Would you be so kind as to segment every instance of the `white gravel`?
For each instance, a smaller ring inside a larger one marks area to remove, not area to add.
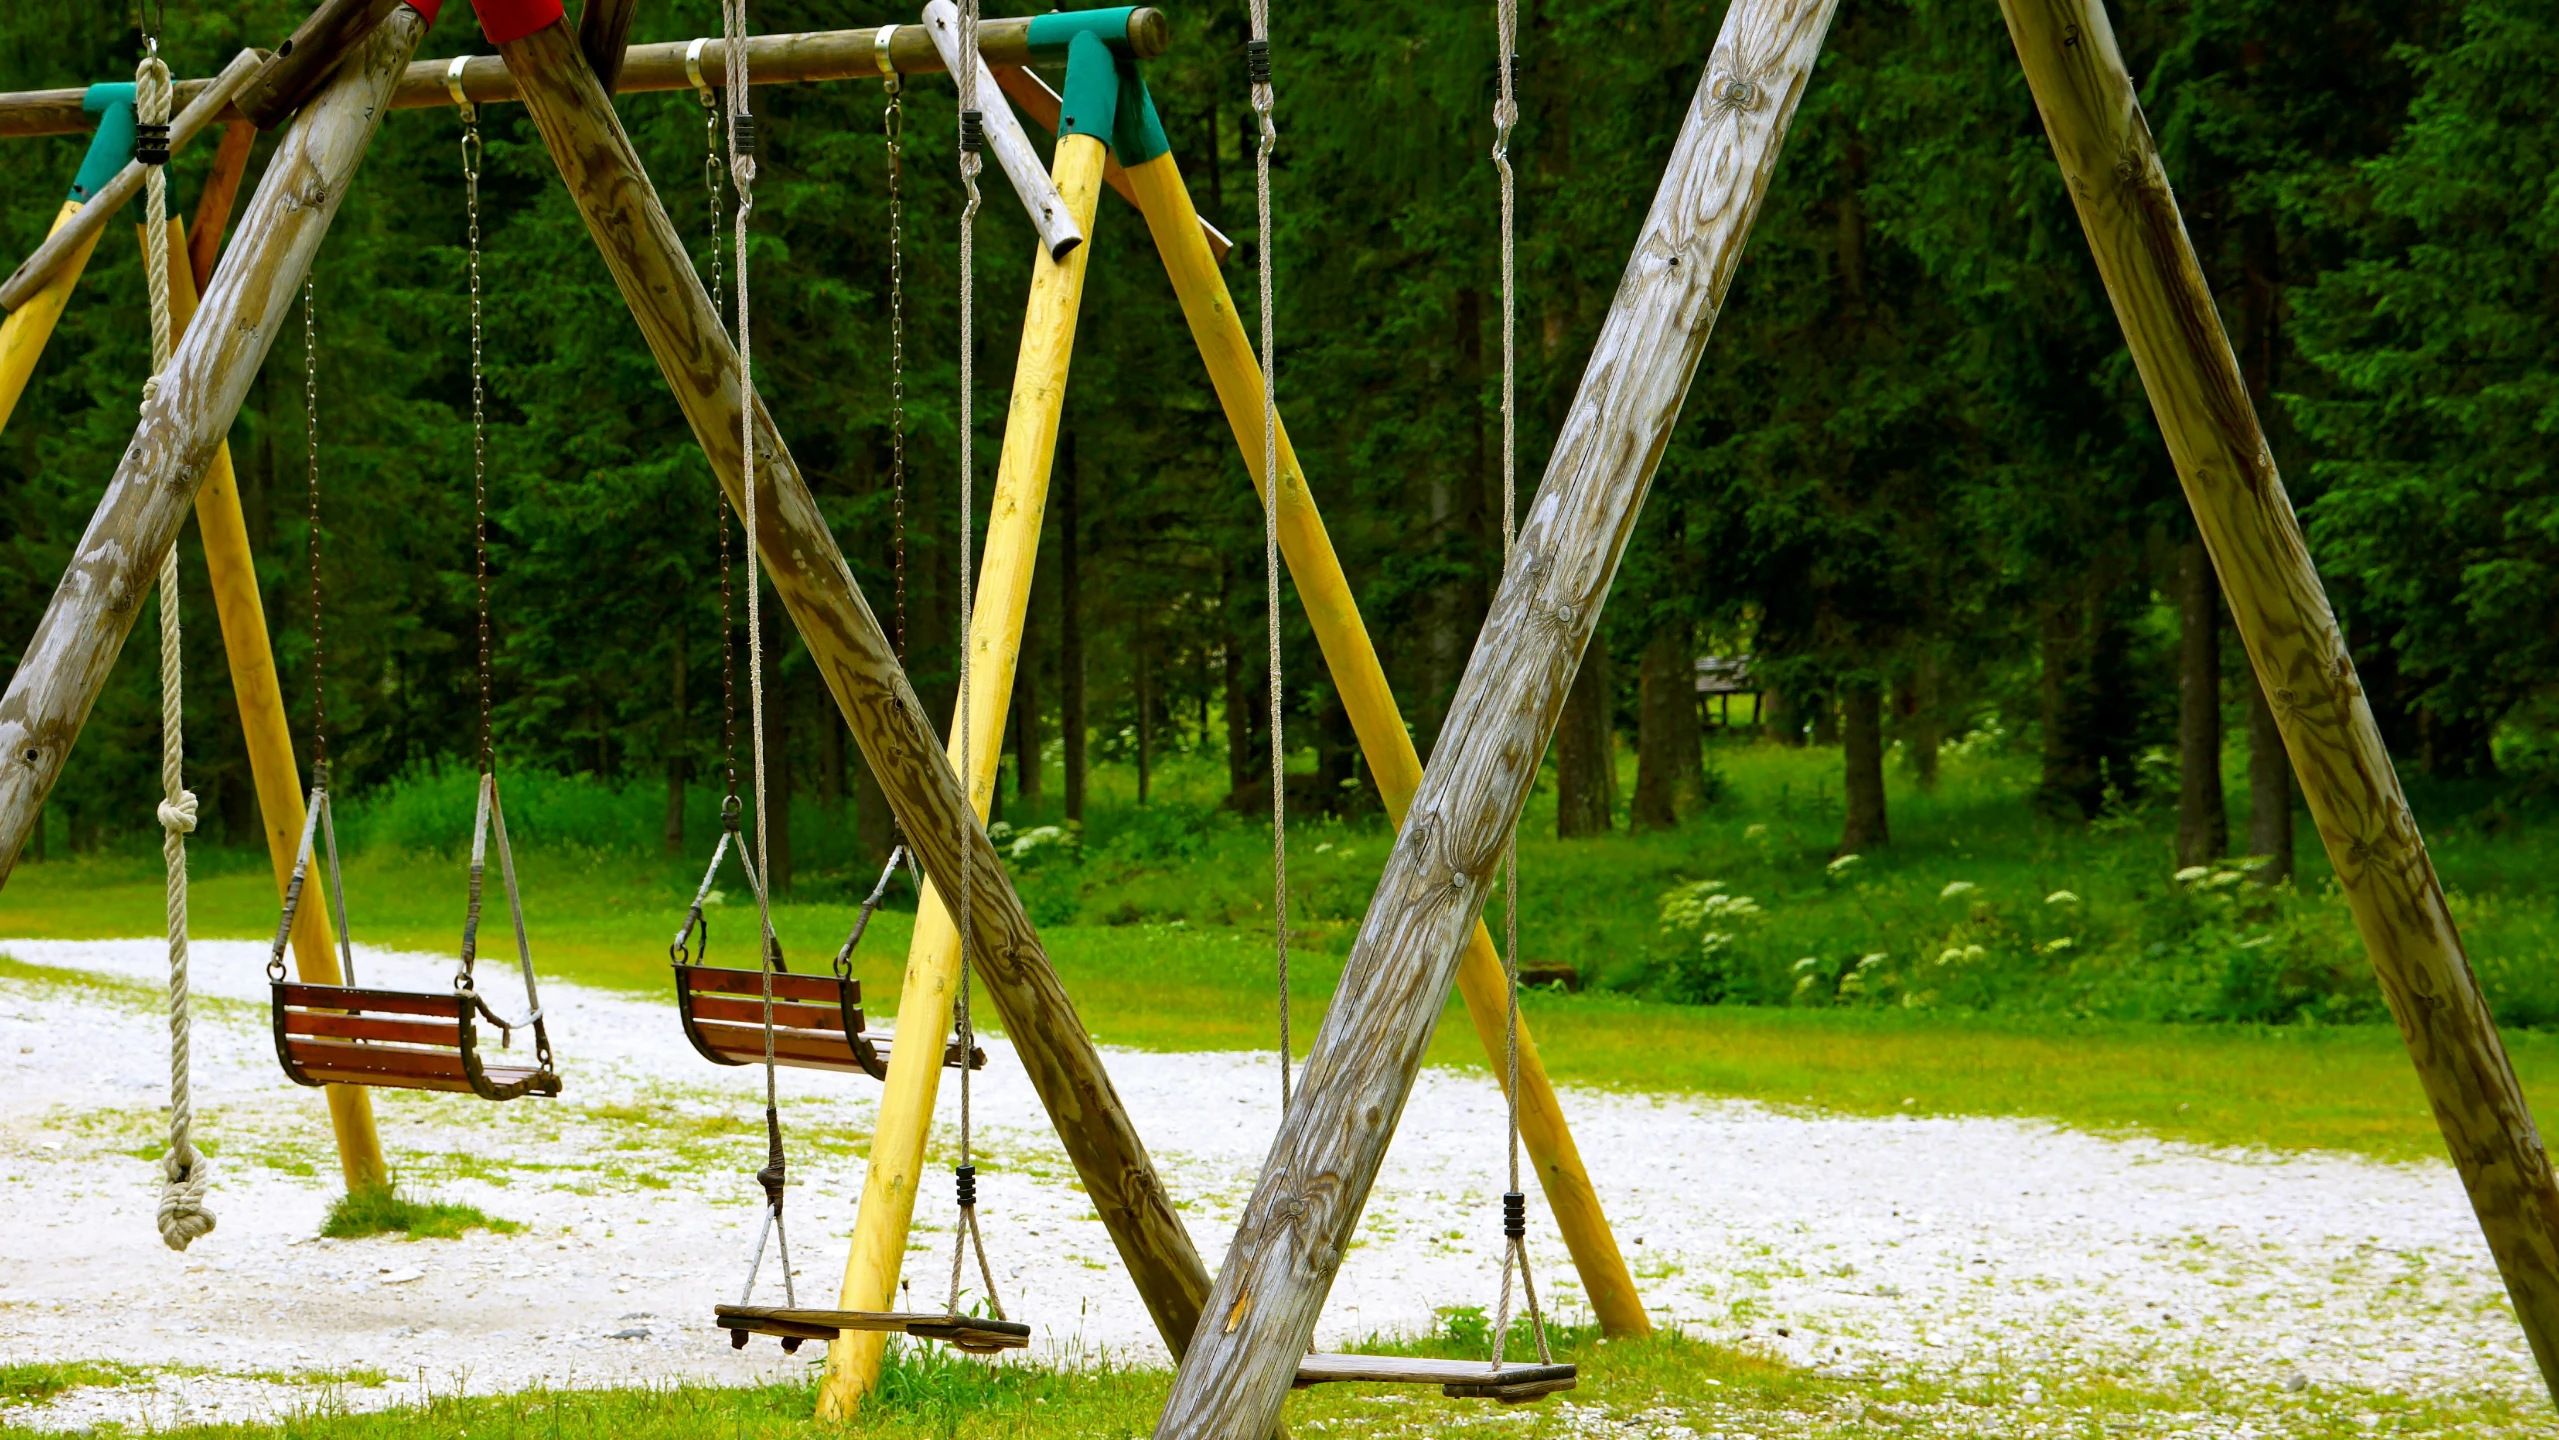
[[[195,946],[199,1126],[215,1145],[217,1232],[181,1256],[162,1247],[151,1224],[167,1074],[160,943],[0,941],[0,955],[98,978],[88,983],[0,978],[0,1208],[0,1362],[94,1360],[164,1368],[137,1385],[80,1389],[4,1420],[47,1427],[267,1418],[324,1401],[363,1408],[450,1391],[772,1376],[801,1365],[764,1340],[739,1355],[707,1324],[712,1304],[735,1297],[756,1215],[758,1076],[705,1064],[683,1040],[668,1002],[560,984],[545,987],[567,1095],[508,1104],[377,1091],[386,1145],[411,1187],[524,1224],[521,1234],[426,1242],[315,1238],[337,1181],[322,1100],[280,1075],[266,1024],[262,945],[220,941]],[[1655,1313],[1709,1339],[1752,1343],[1797,1363],[1867,1372],[2069,1374],[2100,1365],[2160,1379],[2197,1369],[2245,1386],[2308,1383],[2415,1397],[2540,1392],[2528,1354],[2452,1170],[2099,1138],[2050,1126],[1981,1119],[1856,1119],[1782,1112],[1751,1104],[1576,1090],[1567,1109]],[[1480,1076],[1432,1071],[1421,1080],[1330,1304],[1323,1342],[1428,1328],[1435,1308],[1494,1300],[1501,1112]],[[986,1227],[1011,1312],[1038,1327],[1032,1360],[1165,1357],[1019,1068],[997,1043],[978,1091]],[[1213,1265],[1276,1122],[1275,1080],[1264,1056],[1110,1051],[1114,1079]],[[877,1089],[862,1079],[783,1071],[786,1120],[798,1133],[792,1204],[802,1302],[832,1304]],[[951,1213],[941,1184],[927,1190],[908,1267],[919,1308],[939,1302]],[[447,960],[360,951],[366,980],[442,985]],[[1560,1311],[1584,1313],[1560,1243],[1543,1223],[1531,1238]]]

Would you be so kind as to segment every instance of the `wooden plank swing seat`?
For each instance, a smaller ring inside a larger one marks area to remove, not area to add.
[[[1570,1364],[1496,1363],[1486,1361],[1312,1353],[1300,1359],[1291,1388],[1302,1389],[1325,1383],[1437,1384],[1448,1398],[1487,1398],[1506,1405],[1535,1402],[1554,1392],[1576,1388],[1578,1368]]]
[[[782,1337],[785,1350],[795,1349],[794,1340],[832,1341],[845,1332],[889,1333],[939,1341],[972,1354],[993,1354],[1026,1347],[1032,1329],[1027,1323],[937,1312],[844,1311],[723,1305],[716,1309],[718,1326],[729,1331],[733,1347],[743,1348],[752,1333]]]
[[[316,774],[268,968],[274,1038],[279,1062],[289,1078],[307,1087],[334,1084],[469,1093],[491,1101],[561,1094],[562,1082],[552,1065],[546,1026],[534,985],[517,888],[493,776],[482,776],[461,969],[449,991],[424,991],[287,981],[284,959],[318,848],[325,859],[328,908],[335,923],[341,971],[352,982],[355,972],[324,761]],[[472,985],[487,838],[494,823],[500,864],[524,972],[530,1014],[512,1021],[489,1006]],[[531,1030],[534,1040],[532,1064],[493,1064],[481,1057],[481,1019],[498,1028],[504,1045],[518,1028]]]
[[[707,965],[709,930],[705,912],[722,862],[733,850],[754,894],[761,882],[736,827],[733,809],[681,929],[670,947],[680,1017],[688,1039],[703,1057],[723,1066],[761,1065],[767,1057],[766,1024],[771,1021],[771,1059],[777,1065],[866,1075],[886,1080],[893,1037],[868,1031],[859,981],[850,975],[851,957],[907,854],[902,846],[894,850],[836,957],[833,976],[789,973],[778,938],[766,932],[766,951],[771,963],[769,1017],[766,976],[761,970]],[[960,1065],[962,1051],[955,1038],[944,1043],[943,1066]],[[970,1046],[968,1068],[982,1070],[987,1060],[983,1048]]]

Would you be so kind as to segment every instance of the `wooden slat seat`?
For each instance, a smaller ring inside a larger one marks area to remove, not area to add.
[[[558,1095],[559,1077],[537,1065],[487,1063],[478,1053],[475,999],[461,992],[423,992],[279,982],[273,984],[272,1009],[278,1057],[289,1077],[304,1085],[344,1084],[476,1094],[497,1101],[529,1094]]]
[[[776,971],[771,974],[772,1055],[777,1065],[886,1077],[891,1050],[890,1037],[868,1033],[857,979]],[[679,1009],[688,1039],[707,1060],[730,1066],[761,1064],[765,1057],[765,972],[678,962],[674,966]],[[958,1045],[952,1041],[945,1046],[944,1065],[958,1064]],[[984,1067],[983,1049],[973,1052],[972,1068]]]
[[[1496,1366],[1492,1362],[1346,1354],[1313,1354],[1301,1358],[1292,1388],[1331,1383],[1435,1384],[1450,1398],[1490,1398],[1505,1404],[1526,1403],[1577,1385],[1577,1371],[1575,1366],[1510,1363]]]
[[[749,1334],[765,1334],[783,1337],[786,1350],[795,1348],[795,1340],[830,1340],[847,1331],[901,1334],[940,1341],[970,1353],[989,1354],[1026,1347],[1032,1330],[1027,1323],[952,1315],[942,1312],[859,1312],[722,1305],[716,1309],[718,1327],[729,1330],[734,1346],[743,1347]]]

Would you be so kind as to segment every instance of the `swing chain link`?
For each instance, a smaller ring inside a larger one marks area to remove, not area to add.
[[[464,131],[460,144],[468,221],[467,258],[471,352],[475,575],[477,614],[478,756],[479,773],[487,775],[493,771],[491,626],[489,603],[487,532],[488,534],[483,301],[481,250],[480,182],[483,145],[477,121],[477,106],[460,102]],[[448,73],[448,83],[460,100],[459,58]]]
[[[307,485],[307,553],[309,576],[311,676],[314,735],[314,787],[325,788],[328,765],[328,733],[325,706],[321,502],[321,478],[317,400],[315,268],[306,274],[302,293]]]

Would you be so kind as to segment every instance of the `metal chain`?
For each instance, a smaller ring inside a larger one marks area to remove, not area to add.
[[[460,143],[468,220],[468,273],[471,361],[475,574],[477,613],[478,762],[481,775],[493,773],[491,633],[488,576],[488,533],[483,314],[479,182],[483,151],[475,106],[465,103],[460,108],[465,131]]]
[[[902,668],[907,658],[906,469],[903,279],[903,224],[902,159],[904,118],[902,80],[893,73],[885,77],[887,97],[883,120],[888,164],[888,215],[892,381],[890,420],[891,428],[892,531],[894,574],[894,647]]]
[[[314,785],[325,785],[328,761],[328,734],[326,721],[324,675],[322,546],[320,509],[321,477],[318,423],[316,351],[315,272],[307,272],[302,293],[308,517],[307,546],[311,626],[311,679],[314,720]]]

